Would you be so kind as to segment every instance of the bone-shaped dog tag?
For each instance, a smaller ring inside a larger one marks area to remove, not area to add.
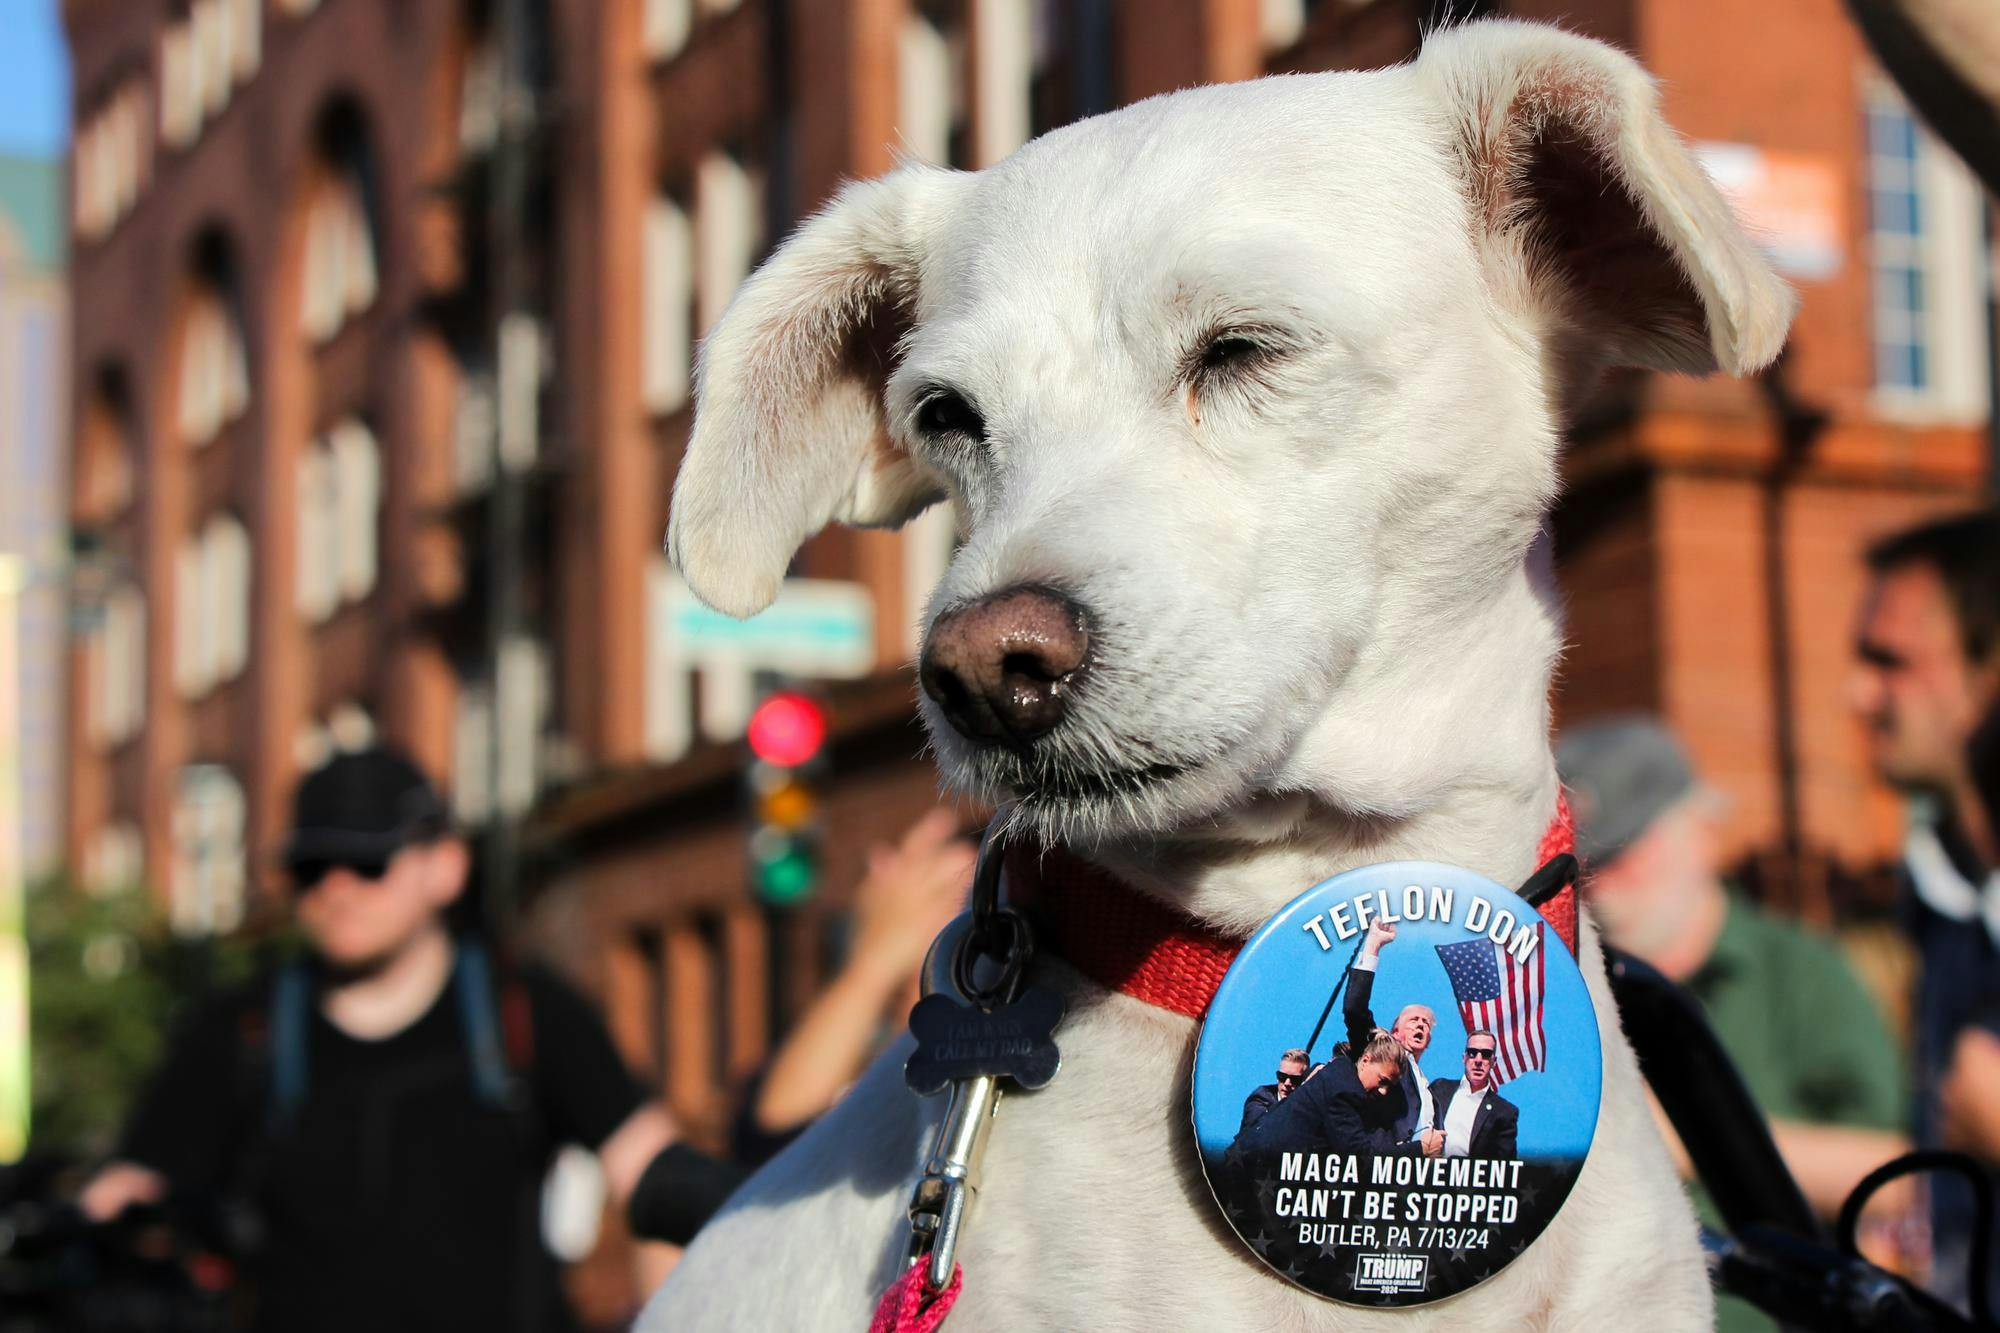
[[[1006,1077],[1028,1090],[1044,1087],[1060,1068],[1060,1053],[1052,1035],[1066,1008],[1061,996],[1042,988],[1029,986],[1014,999],[988,1010],[959,1003],[939,992],[926,996],[910,1011],[910,1029],[918,1044],[906,1064],[906,1082],[915,1093],[929,1097],[955,1082],[984,1077]]]

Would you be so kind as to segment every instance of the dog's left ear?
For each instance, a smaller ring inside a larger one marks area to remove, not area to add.
[[[674,484],[667,552],[701,600],[733,616],[751,616],[773,601],[793,554],[806,539],[832,520],[862,526],[896,526],[942,496],[942,484],[888,438],[881,409],[885,379],[915,316],[921,269],[964,173],[911,164],[878,179],[849,183],[826,209],[803,224],[743,285],[702,346],[697,369],[695,423]]]
[[[1718,368],[1739,376],[1766,366],[1781,349],[1797,300],[1746,236],[1736,217],[1661,114],[1654,81],[1633,59],[1613,47],[1542,24],[1479,22],[1435,34],[1416,64],[1446,108],[1483,248],[1501,298],[1545,315],[1566,356],[1583,376],[1616,365],[1705,374]]]

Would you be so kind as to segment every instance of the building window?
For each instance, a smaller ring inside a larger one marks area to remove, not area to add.
[[[351,700],[335,706],[329,713],[326,728],[333,747],[341,753],[353,753],[367,748],[377,741],[378,729],[373,716],[365,706]]]
[[[1035,14],[1033,0],[987,0],[971,7],[975,33],[972,53],[978,69],[972,83],[978,100],[973,125],[973,160],[965,164],[979,169],[1005,158],[1032,136],[1035,71]]]
[[[151,175],[151,135],[147,122],[149,96],[142,82],[130,81],[102,108],[84,118],[77,132],[74,153],[75,228],[85,240],[94,240],[108,233],[132,210]]]
[[[961,26],[944,20],[934,6],[915,9],[906,19],[898,39],[898,126],[904,143],[915,156],[938,165],[954,165],[954,148],[966,114],[961,94],[967,81],[963,76],[965,44]]]
[[[492,781],[493,711],[491,689],[482,682],[467,681],[461,684],[455,706],[453,758],[453,807],[455,820],[468,827],[482,824],[490,817],[492,806]]]
[[[239,675],[247,664],[250,644],[251,549],[247,531],[235,517],[219,513],[184,543],[176,559],[175,650],[175,683],[184,697],[196,698]]]
[[[350,418],[335,426],[328,436],[336,497],[336,539],[339,555],[339,588],[344,601],[359,601],[373,591],[377,578],[379,558],[379,516],[382,490],[380,450],[372,433],[361,421]]]
[[[232,49],[234,34],[231,16],[223,0],[195,0],[188,14],[193,33],[194,61],[203,118],[214,119],[226,105],[233,87],[234,54]]]
[[[98,828],[85,853],[84,876],[85,888],[101,897],[129,890],[139,885],[143,875],[143,837],[137,825],[129,820],[117,820]]]
[[[905,632],[904,647],[913,661],[921,651],[924,613],[930,598],[943,576],[958,545],[957,518],[955,504],[948,500],[938,502],[908,523],[902,530],[904,581]]]
[[[1922,193],[1919,187],[1918,129],[1913,117],[1899,99],[1873,98],[1868,110],[1871,239],[1870,250],[1874,266],[1876,382],[1880,387],[1921,392],[1930,383],[1923,324],[1925,277],[1923,266]]]
[[[724,310],[761,252],[763,233],[763,185],[761,174],[753,171],[731,152],[713,151],[705,155],[697,166],[695,233],[697,326],[704,335]]]
[[[236,85],[252,77],[261,58],[261,0],[193,0],[186,13],[162,33],[160,48],[160,136],[170,147],[185,148],[196,142],[204,125],[224,110]]]
[[[184,540],[175,558],[174,619],[174,677],[176,687],[183,697],[191,698],[205,693],[211,683],[204,632],[206,613],[204,598],[207,592],[203,562],[203,543],[197,534]]]
[[[103,748],[112,749],[136,737],[144,721],[147,653],[145,596],[135,584],[125,582],[111,589],[105,597],[102,621],[85,646],[87,686],[91,703],[89,717],[93,739]]]
[[[492,379],[488,374],[462,370],[454,391],[453,414],[454,484],[459,495],[476,494],[490,484],[493,471],[496,412]]]
[[[301,769],[309,771],[320,767],[336,754],[358,752],[376,743],[378,728],[370,711],[359,703],[348,701],[335,706],[323,721],[310,722],[299,735],[294,747],[294,758]]]
[[[535,635],[516,635],[501,646],[496,677],[461,679],[455,716],[453,790],[454,814],[462,824],[477,825],[496,813],[517,818],[531,806],[551,768],[550,757],[560,751],[550,734],[554,700],[553,653],[548,643]]]
[[[298,610],[311,623],[321,623],[338,607],[340,563],[337,541],[338,487],[331,452],[316,442],[306,449],[299,462],[296,571],[297,575],[296,601]]]
[[[469,155],[478,156],[490,151],[498,141],[503,80],[500,45],[496,35],[490,29],[480,33],[470,46],[464,65],[460,95],[459,140],[461,151]]]
[[[347,417],[307,450],[300,463],[297,571],[297,606],[312,623],[325,622],[341,604],[363,600],[374,589],[379,573],[379,521],[382,491],[381,453],[374,435],[362,421]]]
[[[184,148],[193,143],[200,130],[203,108],[192,27],[185,18],[167,27],[161,38],[159,72],[160,106],[159,122],[161,138],[170,148]]]
[[[214,282],[203,282],[195,294],[186,316],[179,369],[178,422],[182,442],[194,446],[206,445],[228,424],[241,415],[248,405],[249,381],[245,343],[240,324],[224,291]]]
[[[376,250],[360,173],[350,167],[333,170],[314,192],[307,219],[302,324],[307,337],[317,345],[330,341],[351,317],[371,305],[377,292]]]
[[[649,59],[664,60],[678,54],[685,46],[691,30],[693,15],[693,0],[644,0],[642,15],[642,48]]]
[[[210,672],[218,683],[233,680],[244,670],[249,658],[251,627],[251,543],[245,526],[231,515],[220,515],[209,524],[204,545],[205,606],[209,612],[205,628],[212,642],[208,651]]]
[[[1303,34],[1308,16],[1308,0],[1259,0],[1260,35],[1264,49],[1267,53],[1286,49],[1297,43]]]
[[[248,82],[255,74],[261,62],[262,17],[264,0],[227,0],[230,30],[231,73],[239,83]]]
[[[1983,419],[1987,409],[1984,259],[1980,192],[1963,166],[1922,127],[1898,94],[1880,84],[1866,98],[1874,378],[1878,406],[1891,414],[1966,421]]]
[[[654,414],[669,414],[685,405],[689,394],[693,343],[693,234],[686,211],[669,195],[656,195],[649,203],[643,224],[642,255],[642,394],[645,407]]]
[[[242,923],[245,901],[245,832],[247,807],[241,785],[227,767],[218,764],[200,763],[183,766],[178,775],[172,824],[174,854],[170,890],[170,922],[177,933],[194,938],[225,933]]]

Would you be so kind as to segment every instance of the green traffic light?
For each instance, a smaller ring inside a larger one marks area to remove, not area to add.
[[[803,849],[791,848],[760,863],[757,868],[757,885],[759,894],[765,901],[774,905],[791,905],[802,901],[809,896],[815,885],[817,876],[813,860]]]

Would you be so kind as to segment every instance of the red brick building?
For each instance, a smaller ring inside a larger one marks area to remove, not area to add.
[[[672,473],[689,425],[688,356],[745,271],[844,177],[885,170],[893,146],[974,168],[1062,121],[1196,81],[1392,62],[1412,53],[1434,6],[1390,0],[556,0],[538,5],[538,119],[508,355],[530,358],[532,393],[496,404],[495,280],[487,214],[501,114],[491,5],[380,0],[67,0],[79,125],[98,125],[110,181],[80,198],[73,270],[76,500],[101,627],[73,647],[69,857],[98,881],[145,879],[189,929],[228,927],[267,885],[285,797],[300,766],[329,745],[392,736],[451,784],[468,822],[536,805],[529,836],[535,921],[609,1004],[620,1042],[694,1125],[713,1130],[771,1030],[768,921],[748,900],[739,784],[752,667],[675,641],[680,590],[658,554]],[[1635,378],[1611,386],[1577,433],[1555,534],[1572,617],[1561,716],[1650,707],[1684,731],[1707,778],[1734,798],[1737,851],[1793,854],[1814,873],[1768,879],[1769,892],[1820,913],[1839,883],[1890,855],[1899,814],[1870,783],[1842,701],[1848,622],[1870,536],[1977,496],[1987,474],[1988,280],[1978,192],[1902,111],[1833,0],[1748,7],[1711,0],[1472,5],[1567,23],[1630,48],[1663,78],[1669,114],[1752,209],[1805,296],[1782,388]],[[949,548],[935,517],[902,534],[830,532],[808,547],[797,573],[866,590],[865,641],[838,664],[826,884],[837,906],[868,846],[936,798],[910,712],[912,624]],[[535,422],[523,476],[522,628],[495,682],[489,617],[494,419]],[[822,915],[794,921],[780,1006],[810,989],[823,956]]]

